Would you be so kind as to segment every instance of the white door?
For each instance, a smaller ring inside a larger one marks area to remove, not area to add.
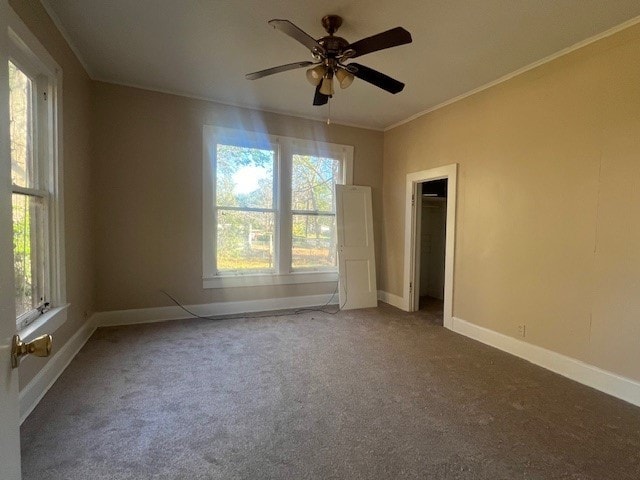
[[[371,188],[366,186],[336,185],[336,211],[338,250],[339,282],[339,301],[343,309],[351,309],[373,307],[377,307],[377,292],[371,194]]]
[[[20,466],[18,379],[17,371],[11,368],[10,354],[12,337],[16,332],[15,308],[13,295],[14,289],[12,221],[11,206],[11,167],[9,145],[8,54],[8,41],[7,28],[8,8],[7,0],[0,0],[0,478],[4,480],[17,480],[21,479]]]

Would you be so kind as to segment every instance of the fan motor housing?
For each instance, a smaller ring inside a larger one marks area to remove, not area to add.
[[[325,37],[321,38],[317,41],[325,50],[327,52],[327,56],[335,56],[340,54],[344,49],[348,47],[349,43],[343,37],[330,36]]]

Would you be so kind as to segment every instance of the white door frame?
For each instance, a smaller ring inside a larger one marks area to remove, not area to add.
[[[407,174],[406,183],[406,191],[404,267],[405,274],[403,295],[404,309],[409,312],[417,310],[419,299],[419,293],[415,287],[419,284],[416,280],[419,271],[416,267],[416,262],[419,258],[418,244],[420,227],[419,223],[420,215],[417,210],[421,203],[418,199],[418,185],[426,181],[448,179],[446,226],[444,301],[443,318],[445,328],[452,329],[453,307],[453,291],[455,240],[457,176],[458,163],[449,165]]]

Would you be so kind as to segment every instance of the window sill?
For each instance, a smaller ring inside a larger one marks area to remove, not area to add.
[[[328,272],[325,271],[321,272],[300,272],[285,274],[256,274],[234,275],[212,277],[203,279],[203,288],[208,289],[222,288],[279,285],[298,284],[313,283],[334,282],[338,282],[338,274],[336,271]]]
[[[59,307],[53,308],[41,315],[31,323],[18,331],[22,341],[28,342],[40,335],[47,333],[53,333],[67,321],[67,311],[70,304],[66,304]]]

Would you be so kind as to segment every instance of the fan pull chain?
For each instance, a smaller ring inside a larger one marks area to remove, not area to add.
[[[331,121],[330,119],[331,115],[331,97],[329,97],[328,102],[328,110],[327,125],[330,125]]]

